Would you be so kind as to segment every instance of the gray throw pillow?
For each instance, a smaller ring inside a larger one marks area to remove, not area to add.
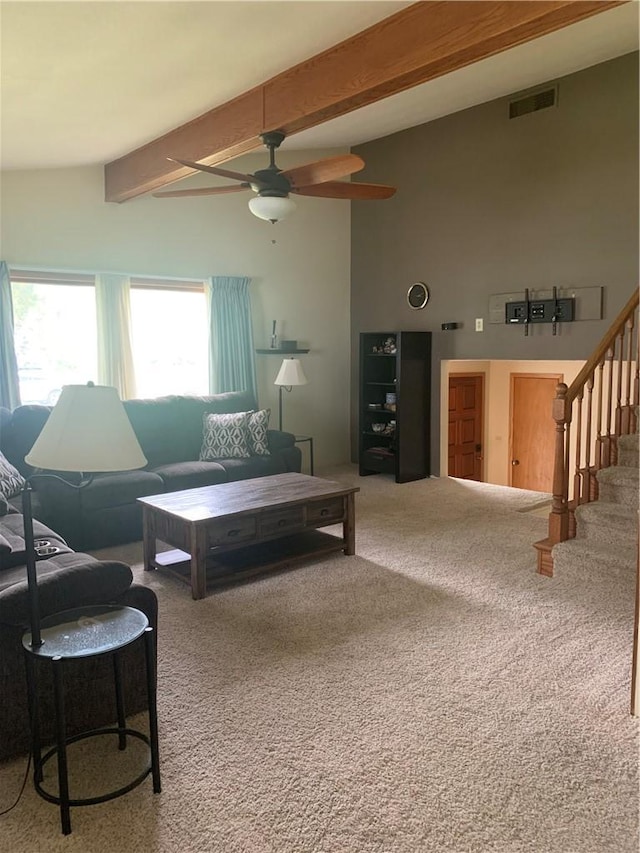
[[[255,412],[251,412],[248,421],[248,440],[249,448],[252,454],[265,456],[270,454],[268,443],[268,429],[270,414],[270,409],[266,409]]]
[[[8,461],[4,455],[0,452],[0,496],[6,499],[12,498],[20,493],[25,483],[25,479],[15,467]]]
[[[219,414],[203,414],[203,440],[199,457],[200,461],[209,461],[221,458],[247,458],[251,456],[247,440],[247,429],[250,412]]]

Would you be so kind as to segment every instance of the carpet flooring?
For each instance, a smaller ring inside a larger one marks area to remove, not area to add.
[[[184,853],[494,853],[636,853],[639,845],[638,724],[629,714],[634,577],[608,576],[594,564],[547,579],[536,575],[533,542],[545,536],[546,517],[522,510],[547,500],[547,495],[446,478],[398,485],[385,476],[360,478],[352,465],[322,473],[356,486],[357,556],[321,559],[192,601],[188,587],[166,573],[142,573],[140,543],[99,553],[131,562],[138,581],[151,586],[159,597],[159,700],[162,794],[153,795],[150,779],[126,796],[101,805],[72,809],[73,834],[61,836],[57,808],[38,798],[29,782],[17,807],[0,819],[0,850],[15,853]],[[0,811],[19,791],[25,760],[0,764]],[[111,771],[103,750],[89,746],[78,762],[84,775],[107,780]],[[131,721],[143,726],[143,714]]]

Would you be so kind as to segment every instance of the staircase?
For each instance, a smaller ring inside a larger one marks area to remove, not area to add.
[[[552,577],[555,570],[575,569],[581,575],[586,571],[635,576],[635,609],[631,671],[631,715],[640,716],[640,600],[639,477],[640,349],[639,318],[640,292],[637,287],[615,321],[571,385],[558,384],[551,415],[556,425],[553,479],[553,497],[546,538],[535,543],[539,573]]]
[[[554,545],[552,549],[554,572],[569,570],[583,572],[586,567],[609,573],[623,573],[631,576],[636,572],[639,489],[639,434],[621,435],[617,440],[618,459],[616,464],[596,471],[598,499],[575,508],[576,537]]]
[[[553,501],[548,523],[548,537],[533,544],[538,553],[538,573],[552,577],[556,568],[577,562],[579,567],[586,565],[632,572],[638,567],[638,419],[640,395],[638,315],[640,295],[637,287],[615,321],[571,385],[559,382],[551,414],[556,425],[553,478]]]

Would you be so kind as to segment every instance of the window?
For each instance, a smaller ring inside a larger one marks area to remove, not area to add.
[[[47,273],[11,271],[11,279],[15,332],[15,343],[22,403],[55,404],[64,384],[83,384],[90,380],[98,383],[97,348],[97,324],[93,275]],[[205,395],[209,393],[207,311],[203,286],[196,282],[132,278],[130,296],[131,315],[130,324],[137,397],[152,397],[168,394],[192,394]]]
[[[22,282],[12,282],[16,354],[22,403],[40,403],[53,405],[56,401],[64,384],[85,384],[88,380],[97,381],[96,316],[93,287],[80,284]]]
[[[188,394],[205,395],[209,393],[207,310],[203,289],[193,290],[144,287],[132,285],[130,296],[132,344],[136,378],[137,396],[142,397],[154,397],[167,394]]]

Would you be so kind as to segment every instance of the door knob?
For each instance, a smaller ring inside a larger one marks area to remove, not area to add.
[[[518,459],[513,459],[511,463],[513,467],[514,466],[518,466],[520,464]]]

